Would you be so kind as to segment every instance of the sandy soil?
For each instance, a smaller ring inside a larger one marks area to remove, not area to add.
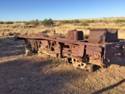
[[[15,41],[14,38],[0,38],[0,94],[124,94],[125,90],[125,66],[113,65],[106,69],[102,69],[95,72],[91,73],[81,70],[74,69],[72,66],[63,62],[59,63],[58,61],[44,58],[36,56],[24,56],[24,42],[22,41]]]
[[[18,35],[16,34],[26,35],[26,34],[28,35],[41,32],[48,31],[50,35],[53,34],[53,30],[54,31],[59,34],[64,35],[68,34],[67,33],[67,31],[76,29],[79,30],[84,31],[84,34],[88,36],[89,35],[89,31],[87,28],[86,30],[84,25],[74,24],[58,24],[52,28],[49,28],[42,25],[36,25],[38,26],[30,25],[26,25],[22,23],[16,23],[14,24],[0,24],[0,36],[5,36],[14,34]],[[91,28],[105,28],[103,27],[107,28],[114,28],[119,26],[113,23],[108,24],[106,23],[104,26],[104,22],[101,26],[100,23],[92,23],[94,24],[90,24]],[[125,39],[125,29],[123,29],[119,27],[118,37],[121,39]],[[110,25],[111,25],[113,24],[113,27],[110,27]],[[105,26],[106,24],[106,27]]]

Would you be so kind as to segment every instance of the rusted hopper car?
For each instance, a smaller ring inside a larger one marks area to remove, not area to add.
[[[118,38],[118,30],[108,29],[92,29],[94,30],[90,30],[90,34],[88,39],[86,39],[85,40],[83,31],[71,30],[73,31],[68,31],[66,38],[56,37],[48,37],[41,33],[35,35],[29,36],[18,36],[18,39],[21,39],[25,41],[26,47],[26,54],[35,53],[46,54],[50,56],[65,60],[66,62],[71,63],[74,67],[82,69],[91,71],[95,68],[99,67],[102,68],[107,66],[111,64],[111,62],[123,62],[125,57],[125,42],[120,42]]]

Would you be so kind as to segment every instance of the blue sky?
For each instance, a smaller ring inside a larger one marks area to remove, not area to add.
[[[56,19],[72,19],[89,18],[107,17],[125,16],[125,0],[0,0],[0,20],[24,20],[41,19],[49,18]]]

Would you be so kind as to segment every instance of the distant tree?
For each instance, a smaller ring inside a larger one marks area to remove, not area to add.
[[[0,21],[0,24],[4,24],[4,22],[2,21]]]
[[[35,20],[30,21],[31,24],[35,25],[39,25],[40,23],[41,22],[37,19]]]
[[[37,19],[36,20],[32,20],[24,23],[27,25],[31,24],[36,26],[42,23]]]
[[[80,20],[79,20],[75,19],[77,20],[72,20],[73,23],[80,23]]]
[[[14,22],[10,21],[8,21],[4,23],[8,24],[14,24]]]
[[[116,19],[114,22],[118,23],[122,23],[125,22],[125,19]]]
[[[68,24],[72,23],[71,20],[64,20],[60,22],[62,22],[62,24]]]
[[[45,26],[52,27],[54,25],[54,21],[51,19],[44,19],[42,22],[43,25]]]

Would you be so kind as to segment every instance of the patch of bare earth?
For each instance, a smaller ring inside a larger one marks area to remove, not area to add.
[[[1,38],[0,41],[0,94],[103,94],[123,94],[125,91],[125,67],[123,66],[113,65],[106,69],[102,69],[96,72],[90,73],[85,71],[74,69],[70,64],[66,64],[63,62],[59,63],[57,60],[53,60],[40,57],[36,56],[24,56],[24,42],[22,41],[15,41],[14,38]]]

